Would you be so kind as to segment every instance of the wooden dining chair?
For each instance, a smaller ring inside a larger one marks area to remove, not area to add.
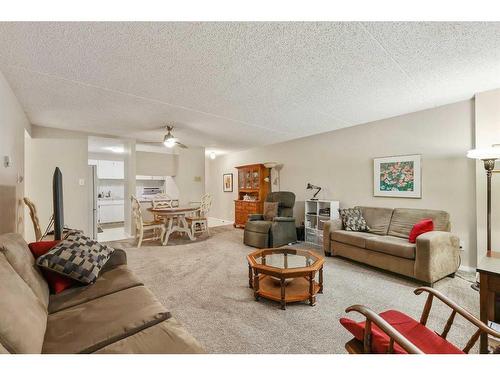
[[[132,195],[131,198],[133,218],[135,223],[136,231],[137,247],[141,247],[143,241],[157,240],[163,238],[165,231],[165,226],[163,222],[158,220],[148,221],[144,221],[142,216],[141,207],[140,203],[136,197]],[[145,238],[145,234],[150,235]]]
[[[23,200],[26,206],[28,207],[30,216],[33,224],[35,236],[35,238],[37,242],[41,240],[43,236],[41,229],[36,207],[34,203],[28,198],[24,196]]]
[[[194,210],[193,216],[186,217],[186,220],[190,226],[193,237],[196,233],[202,233],[206,232],[209,236],[210,234],[208,224],[208,220],[207,215],[211,207],[213,199],[209,193],[207,193],[202,196],[200,202],[199,207],[195,212]]]
[[[151,201],[152,207],[152,208],[157,209],[170,208],[177,207],[179,206],[179,202],[177,199],[173,199],[169,196],[167,194],[163,193],[164,194],[158,194],[153,197]],[[159,215],[154,214],[154,219],[158,221],[162,221],[164,219]]]

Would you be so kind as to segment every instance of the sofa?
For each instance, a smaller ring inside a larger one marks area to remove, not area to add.
[[[262,214],[250,214],[244,229],[244,244],[250,246],[260,248],[267,248],[278,247],[297,241],[297,234],[295,222],[293,215],[293,209],[295,202],[295,194],[291,192],[282,191],[269,193],[266,197],[265,202],[278,202],[278,214],[272,221],[264,219]]]
[[[418,280],[431,287],[435,282],[447,276],[453,276],[460,266],[460,242],[458,237],[450,232],[451,227],[449,214],[444,211],[423,209],[362,207],[358,206],[369,228],[369,232],[356,232],[344,230],[340,219],[331,220],[324,224],[323,233],[323,244],[325,255],[330,256],[339,256]],[[408,241],[409,234],[414,224],[421,220],[428,218],[433,220],[434,230],[420,235],[413,244]]]
[[[116,249],[100,273],[97,280],[94,284],[67,289],[58,294],[50,294],[48,285],[37,266],[27,244],[19,234],[0,234],[0,307],[0,353],[36,353],[60,354],[70,353],[203,353],[202,347],[181,325],[130,270],[127,266],[126,253],[122,250]]]

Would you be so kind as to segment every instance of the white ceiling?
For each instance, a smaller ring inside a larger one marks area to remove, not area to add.
[[[163,131],[157,129],[165,122],[176,122],[175,136],[188,145],[223,150],[235,150],[302,137],[471,98],[474,93],[500,87],[500,23],[254,23],[77,23],[0,23],[0,67],[19,98],[33,124],[135,138],[152,141],[161,139]]]

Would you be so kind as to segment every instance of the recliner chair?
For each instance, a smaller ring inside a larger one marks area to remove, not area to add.
[[[263,248],[279,247],[289,243],[297,241],[297,236],[295,222],[293,215],[293,209],[295,201],[295,194],[291,192],[282,191],[284,192],[273,192],[268,194],[265,201],[268,202],[279,202],[278,209],[278,215],[271,221],[266,221],[262,214],[250,214],[244,230],[244,244],[254,247]]]

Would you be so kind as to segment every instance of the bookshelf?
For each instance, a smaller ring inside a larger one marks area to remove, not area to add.
[[[305,200],[305,217],[304,221],[305,229],[305,243],[312,245],[321,247],[323,244],[323,228],[324,222],[338,218],[339,218],[338,208],[339,210],[339,201],[325,200]]]

